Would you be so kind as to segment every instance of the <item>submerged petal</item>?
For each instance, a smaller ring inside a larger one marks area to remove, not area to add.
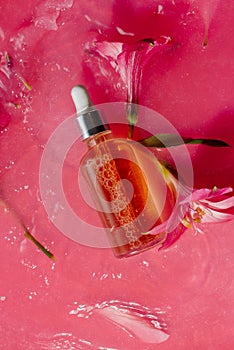
[[[174,230],[167,235],[166,239],[162,245],[159,249],[159,250],[168,248],[169,247],[177,241],[180,237],[186,230],[186,228],[183,224],[179,224]]]
[[[113,60],[117,62],[117,59],[119,55],[122,51],[123,44],[119,42],[112,42],[102,41],[98,41],[94,43],[94,45],[90,48],[91,53],[97,53],[102,57],[108,60]]]
[[[129,127],[128,137],[132,139],[134,127],[137,121],[137,117],[138,111],[136,107],[131,107],[131,104],[138,105],[139,103],[140,88],[144,67],[152,56],[157,53],[160,47],[163,48],[171,41],[171,38],[167,36],[160,36],[157,40],[151,39],[145,39],[128,43],[103,41],[95,41],[89,50],[91,54],[98,55],[111,65],[114,70],[119,74],[126,88],[127,94],[126,98],[128,103],[127,113],[127,119]]]
[[[113,68],[119,72],[123,81],[127,86],[129,90],[130,86],[132,91],[128,91],[129,96],[133,95],[138,93],[137,86],[131,87],[131,85],[139,85],[140,83],[143,68],[150,58],[157,52],[160,47],[164,47],[171,42],[171,38],[167,36],[161,36],[155,40],[153,39],[145,39],[138,41],[128,43],[105,41],[95,41],[90,48],[90,52],[93,54],[97,54],[103,58],[111,64]],[[132,98],[128,99],[128,102],[136,103],[138,100],[138,96],[132,96]]]
[[[157,235],[165,231],[166,231],[168,223],[168,221],[166,221],[162,223],[161,224],[156,226],[151,230],[142,234],[147,235],[149,234],[152,235]]]

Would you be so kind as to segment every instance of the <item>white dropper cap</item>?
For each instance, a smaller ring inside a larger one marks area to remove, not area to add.
[[[89,108],[92,104],[87,91],[85,87],[81,85],[76,85],[78,86],[74,86],[71,91],[71,95],[75,106],[76,108],[77,114],[79,114],[83,112]]]
[[[77,112],[77,121],[82,133],[82,140],[89,138],[89,137],[109,129],[108,125],[103,123],[103,121],[97,109],[93,106],[86,88],[81,85],[77,85],[72,88],[71,93],[72,98]]]

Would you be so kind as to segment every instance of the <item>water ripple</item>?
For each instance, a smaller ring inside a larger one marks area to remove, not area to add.
[[[160,343],[166,341],[169,337],[167,329],[167,325],[162,319],[163,310],[155,308],[153,310],[134,302],[127,302],[116,300],[109,301],[106,301],[92,305],[87,305],[83,304],[79,305],[68,313],[71,315],[75,315],[80,318],[88,318],[95,314],[95,313],[101,315],[113,324],[119,327],[131,337],[133,338],[137,338],[146,343]]]

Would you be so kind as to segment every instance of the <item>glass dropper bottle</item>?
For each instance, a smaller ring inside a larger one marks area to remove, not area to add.
[[[77,112],[77,122],[82,134],[82,141],[86,143],[88,149],[80,163],[80,168],[91,193],[95,207],[99,214],[103,225],[105,227],[109,242],[115,256],[119,258],[131,256],[141,252],[163,242],[166,237],[165,231],[156,235],[144,234],[156,225],[160,224],[170,216],[174,202],[173,194],[167,188],[157,165],[157,160],[152,161],[141,145],[131,140],[118,138],[114,138],[109,126],[105,121],[105,117],[92,104],[87,91],[84,86],[78,85],[73,88],[71,93]]]

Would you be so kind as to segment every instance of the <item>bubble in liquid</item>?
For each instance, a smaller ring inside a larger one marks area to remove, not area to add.
[[[96,179],[101,187],[105,189],[109,195],[110,201],[111,212],[117,221],[122,230],[124,230],[126,236],[131,249],[134,249],[142,244],[136,235],[136,226],[131,222],[135,220],[134,213],[125,194],[125,189],[121,181],[114,159],[113,160],[109,154],[105,154],[97,157],[93,159],[89,159],[87,163],[90,166],[94,167],[96,175]]]

